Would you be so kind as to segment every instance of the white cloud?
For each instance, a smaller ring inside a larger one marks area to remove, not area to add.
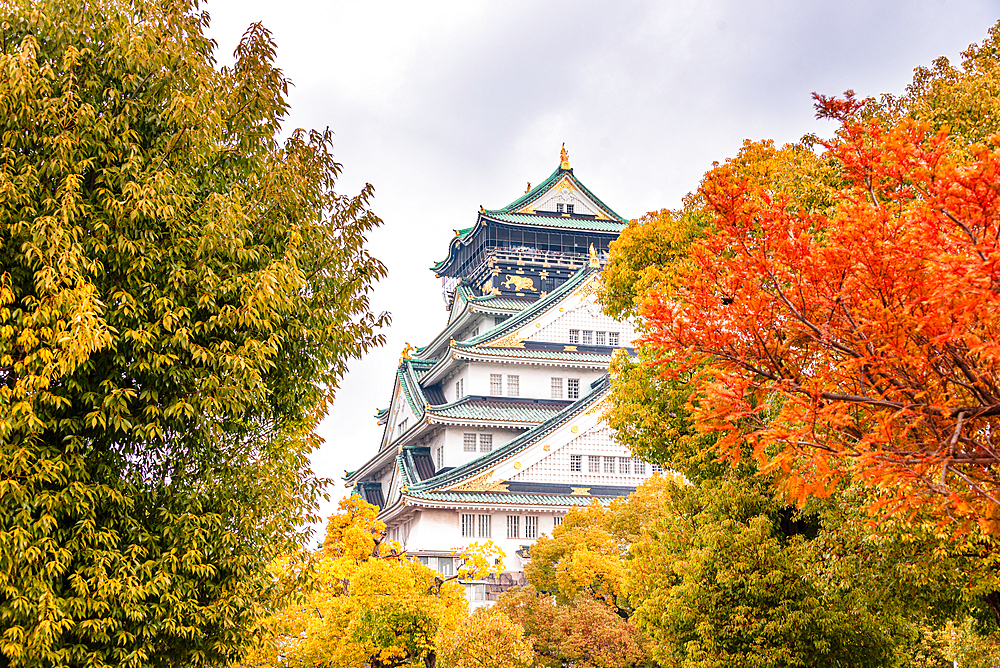
[[[289,127],[331,127],[337,134],[336,154],[346,168],[339,189],[355,193],[366,181],[376,185],[375,208],[386,225],[370,239],[373,251],[389,265],[390,276],[377,287],[373,306],[394,313],[387,347],[354,364],[321,431],[328,442],[313,460],[320,474],[335,477],[372,456],[381,435],[371,414],[388,403],[394,366],[404,342],[425,344],[445,322],[439,284],[426,268],[444,256],[452,230],[472,224],[478,206],[500,207],[523,193],[525,181],[538,182],[556,168],[559,145],[565,140],[577,175],[619,214],[635,217],[650,209],[677,206],[712,162],[733,155],[745,138],[772,138],[781,143],[832,127],[814,120],[810,92],[839,93],[851,87],[863,95],[902,91],[915,68],[943,54],[953,58],[971,42],[982,40],[997,16],[998,2],[888,1],[803,2],[799,0],[675,0],[671,2],[396,2],[287,0],[279,2],[221,0],[208,3],[222,62],[227,62],[243,29],[259,20],[276,35],[279,64],[295,83]]]

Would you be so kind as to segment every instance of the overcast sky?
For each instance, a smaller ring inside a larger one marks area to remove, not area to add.
[[[394,370],[405,342],[423,346],[446,324],[440,283],[427,268],[444,257],[454,229],[473,225],[479,205],[498,209],[523,193],[527,182],[538,183],[557,167],[560,144],[565,141],[576,176],[618,213],[631,219],[656,208],[676,208],[712,163],[733,156],[745,139],[795,140],[807,133],[830,134],[830,124],[814,120],[811,93],[837,94],[851,88],[863,96],[903,92],[915,68],[943,55],[954,61],[968,44],[981,41],[1000,14],[1000,1],[901,0],[897,1],[719,0],[643,2],[516,2],[410,2],[276,0],[210,0],[211,36],[218,41],[220,62],[226,63],[246,26],[258,20],[272,31],[278,44],[278,64],[294,82],[288,128],[330,128],[336,133],[336,155],[345,168],[338,190],[351,195],[370,182],[375,188],[374,209],[385,225],[371,237],[371,249],[389,268],[389,276],[374,289],[374,308],[392,313],[387,346],[354,363],[321,430],[327,444],[313,457],[316,473],[337,479],[375,454],[381,434],[372,413],[389,404]],[[335,498],[345,493],[339,481],[331,490]]]

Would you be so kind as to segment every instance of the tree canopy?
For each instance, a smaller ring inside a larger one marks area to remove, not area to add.
[[[310,516],[322,483],[309,472],[306,455],[318,442],[314,432],[349,361],[378,343],[387,317],[369,312],[368,290],[386,269],[364,249],[365,235],[381,221],[369,210],[370,185],[352,198],[334,192],[340,166],[333,158],[330,131],[294,131],[280,142],[289,81],[274,64],[275,44],[262,26],[251,26],[238,46],[233,67],[218,68],[205,30],[209,18],[194,1],[15,2],[0,20],[0,630],[0,664],[15,666],[141,666],[224,661],[239,655],[267,597],[266,565]]]

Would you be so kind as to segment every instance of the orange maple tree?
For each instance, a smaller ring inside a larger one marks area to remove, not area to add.
[[[1000,533],[1000,173],[1000,136],[969,146],[950,141],[947,128],[933,132],[928,125],[908,118],[891,123],[863,119],[861,104],[850,94],[840,99],[817,97],[819,115],[839,120],[839,129],[818,159],[831,161],[840,173],[832,208],[802,207],[788,195],[741,175],[732,162],[717,166],[705,176],[699,193],[712,217],[704,236],[693,243],[674,286],[650,293],[641,310],[648,327],[645,340],[669,374],[701,369],[695,417],[701,427],[726,431],[718,447],[733,460],[750,450],[767,470],[782,472],[788,491],[799,500],[827,493],[845,479],[863,478],[882,492],[876,509],[882,513],[923,510],[964,525],[976,522],[985,533]]]

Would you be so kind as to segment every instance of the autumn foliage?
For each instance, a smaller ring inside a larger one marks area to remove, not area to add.
[[[888,126],[861,118],[850,100],[820,100],[820,111],[842,122],[834,140],[822,143],[825,159],[836,165],[841,179],[828,209],[809,209],[768,182],[739,175],[732,162],[715,167],[704,179],[699,193],[713,216],[704,238],[693,243],[673,290],[652,292],[642,309],[650,330],[644,342],[658,352],[666,374],[699,369],[703,393],[694,417],[701,427],[726,432],[717,447],[735,461],[747,447],[766,469],[783,471],[788,492],[800,501],[811,495],[825,495],[848,476],[866,480],[881,490],[880,511],[926,510],[964,522],[976,522],[985,532],[1000,532],[1000,445],[995,434],[1000,408],[998,308],[1000,301],[1000,138],[957,151],[945,128],[935,132],[922,122],[904,119]]]

